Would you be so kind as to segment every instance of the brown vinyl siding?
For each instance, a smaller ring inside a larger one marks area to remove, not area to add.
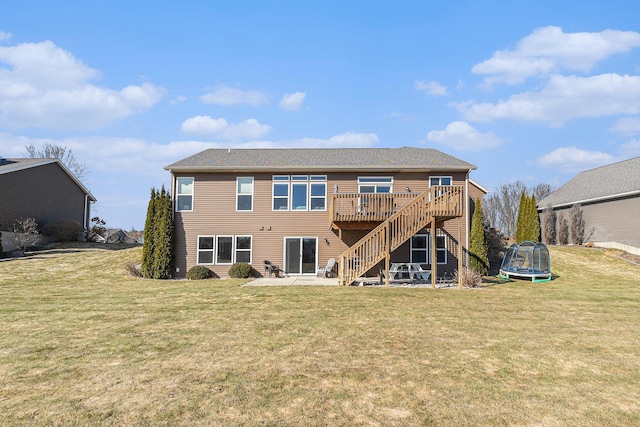
[[[285,175],[281,172],[252,174],[247,172],[233,173],[176,173],[174,177],[194,177],[193,212],[175,212],[176,240],[176,277],[184,277],[187,270],[197,263],[197,236],[247,235],[252,236],[252,264],[258,273],[262,273],[262,260],[268,260],[282,267],[284,263],[284,237],[318,237],[318,267],[324,267],[330,257],[336,258],[349,246],[365,235],[368,231],[344,231],[340,242],[337,231],[331,230],[328,209],[336,185],[339,193],[358,192],[358,176],[393,176],[393,193],[404,193],[407,185],[413,193],[418,194],[429,189],[429,176],[452,176],[454,185],[465,185],[466,172],[381,172],[343,172],[325,173],[319,170],[314,172],[291,170],[288,175],[327,175],[326,211],[272,211],[272,175]],[[438,265],[438,275],[453,272],[457,267],[457,247],[453,242],[458,240],[458,221],[462,221],[463,245],[466,238],[466,219],[463,217],[445,222],[445,227],[450,235],[447,244],[447,265]],[[254,177],[253,212],[236,212],[236,177]],[[392,254],[392,260],[406,261],[410,259],[410,243],[408,242]],[[227,275],[229,265],[206,265],[222,278]]]
[[[0,198],[2,202],[0,208],[0,221],[3,230],[11,229],[15,220],[21,217],[26,218],[34,218],[40,227],[55,220],[73,220],[84,226],[88,223],[88,209],[85,213],[86,194],[56,162],[6,173],[0,175]]]

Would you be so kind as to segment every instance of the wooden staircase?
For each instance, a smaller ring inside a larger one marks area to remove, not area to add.
[[[396,249],[418,232],[434,222],[438,223],[452,218],[462,216],[463,212],[463,197],[464,192],[462,186],[434,186],[420,194],[381,223],[350,248],[340,255],[338,259],[338,272],[340,284],[348,286],[387,257]]]

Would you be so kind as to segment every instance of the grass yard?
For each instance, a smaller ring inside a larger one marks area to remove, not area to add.
[[[551,248],[552,271],[559,277],[548,283],[494,280],[479,290],[451,290],[349,287],[240,287],[241,281],[152,281],[126,276],[124,265],[142,256],[140,248],[109,250],[102,246],[79,245],[63,247],[20,260],[0,263],[0,425],[352,425],[489,425],[640,425],[640,267],[617,258],[614,252],[580,248]]]

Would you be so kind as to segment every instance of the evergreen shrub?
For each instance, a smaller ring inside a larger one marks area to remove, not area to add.
[[[214,273],[208,268],[204,266],[198,265],[190,268],[185,277],[189,280],[200,280],[212,278],[214,277]]]
[[[45,224],[42,228],[41,233],[46,236],[50,237],[60,242],[65,242],[78,241],[84,231],[83,227],[79,222],[71,220],[57,220]]]
[[[228,273],[230,278],[247,278],[251,277],[252,273],[252,265],[245,263],[235,263],[230,268]]]

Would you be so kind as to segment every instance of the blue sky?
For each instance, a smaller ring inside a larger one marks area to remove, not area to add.
[[[4,4],[0,16],[0,157],[22,157],[25,145],[49,142],[68,147],[91,172],[84,181],[98,200],[93,211],[114,227],[143,228],[150,188],[169,184],[169,175],[162,167],[207,148],[248,147],[433,147],[479,166],[471,177],[490,190],[519,179],[531,186],[544,182],[559,187],[579,171],[640,155],[640,3],[636,1],[470,1],[318,2],[92,1],[38,2],[26,0]]]

